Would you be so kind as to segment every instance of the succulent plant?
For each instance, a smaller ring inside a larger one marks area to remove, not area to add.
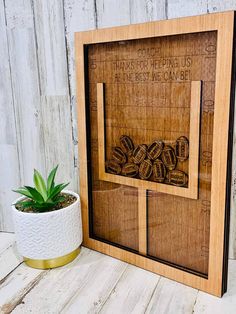
[[[48,176],[46,183],[41,175],[35,168],[33,178],[35,187],[27,186],[21,187],[13,191],[27,197],[17,202],[15,205],[19,205],[25,210],[28,208],[33,208],[37,212],[46,212],[52,210],[58,203],[63,201],[65,197],[61,194],[62,190],[70,183],[62,183],[55,186],[55,178],[58,167],[58,164],[54,169],[53,168]]]

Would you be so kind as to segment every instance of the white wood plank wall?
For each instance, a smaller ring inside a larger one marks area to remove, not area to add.
[[[71,181],[70,188],[78,190],[78,161],[77,146],[78,136],[76,124],[75,77],[74,48],[74,32],[98,28],[165,19],[236,9],[236,0],[89,0],[0,0],[0,231],[13,231],[12,221],[9,211],[10,205],[16,195],[10,190],[22,184],[30,184],[32,179],[32,170],[36,167],[44,173],[59,162],[60,166],[58,180]],[[230,258],[236,258],[236,157],[233,162],[232,199],[230,242]],[[236,155],[236,127],[234,133],[234,155]]]

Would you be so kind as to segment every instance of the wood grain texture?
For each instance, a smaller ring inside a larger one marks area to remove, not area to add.
[[[209,1],[201,0],[202,1],[188,0],[189,1],[181,0],[168,0],[167,3],[167,15],[168,19],[180,17],[197,15],[204,14],[208,13],[208,5]]]
[[[138,222],[139,242],[139,246],[138,250],[140,254],[146,255],[147,253],[147,208],[147,198],[146,200],[147,195],[147,191],[144,189],[139,188],[138,191]]]
[[[139,102],[144,102],[141,112],[138,107],[139,103],[134,99],[135,97],[127,87],[119,87],[120,82],[122,86],[122,79],[117,81],[118,87],[118,100],[113,102],[115,90],[115,86],[110,86],[106,88],[104,83],[97,83],[97,134],[98,164],[99,180],[121,184],[135,187],[194,199],[198,199],[198,182],[200,125],[201,97],[201,81],[192,81],[191,84],[185,84],[191,91],[190,104],[186,103],[184,105],[175,100],[172,104],[172,98],[176,95],[165,95],[165,101],[170,103],[166,106],[154,105],[155,101],[161,101],[158,96],[151,98],[149,88],[144,86],[144,90],[148,89],[145,100],[143,92]],[[188,187],[178,187],[146,180],[125,177],[120,175],[112,174],[108,173],[105,168],[105,161],[108,161],[113,147],[120,144],[118,140],[122,134],[130,134],[134,143],[150,143],[158,138],[172,144],[178,136],[186,136],[191,144],[189,151],[188,164],[184,163],[179,165],[180,169],[186,171],[188,178]],[[96,57],[94,53],[88,67],[97,66],[98,70],[102,70],[96,62]],[[136,87],[134,82],[130,89],[140,89],[140,83]],[[182,98],[186,97],[186,91],[181,90]],[[112,98],[105,99],[104,92]],[[161,89],[162,83],[154,88]],[[179,88],[177,87],[172,91],[177,93]],[[147,128],[140,132],[140,126]],[[92,88],[96,87],[92,85],[90,89],[90,94],[92,94]],[[154,49],[154,46],[145,49]],[[129,57],[132,61],[131,51]],[[112,58],[117,58],[119,53]],[[135,105],[132,109],[132,101]],[[181,86],[180,81],[176,84]],[[164,83],[162,87],[167,88]],[[114,89],[112,93],[109,89]],[[110,104],[105,107],[105,103]],[[103,64],[107,61],[102,60]],[[127,98],[128,92],[130,94]]]
[[[229,10],[236,10],[236,0],[222,1],[218,0],[200,1],[190,1],[186,2],[185,0],[168,0],[167,12],[168,18],[174,18],[182,16],[194,15],[208,13],[214,13]],[[232,173],[231,201],[230,224],[230,231],[229,254],[229,258],[236,258],[236,206],[235,198],[236,192],[236,157],[235,159],[236,153],[236,125],[234,125],[233,144],[233,150]]]
[[[72,135],[74,147],[74,163],[76,168],[79,167],[80,162],[78,158],[78,138],[84,134],[78,134],[77,121],[76,98],[76,90],[75,67],[75,60],[74,37],[74,32],[88,30],[93,29],[97,27],[97,20],[96,1],[90,1],[84,0],[80,1],[74,0],[64,0],[64,8],[65,28],[66,44],[66,48],[68,67],[68,79],[70,94],[70,100],[72,131]],[[80,188],[79,184],[77,188]],[[75,170],[78,171],[78,169]]]
[[[150,313],[155,313],[158,308],[158,313],[163,314],[170,314],[174,313],[176,314],[189,313],[193,313],[193,308],[196,301],[197,296],[198,292],[197,290],[172,281],[166,278],[161,277],[149,303],[145,313],[152,314]]]
[[[236,194],[236,124],[234,124],[233,140],[232,167],[232,176],[231,197],[231,204],[230,221],[229,254],[229,258],[236,258],[236,204],[235,198]],[[215,0],[211,0],[209,1],[208,2],[208,8],[209,12],[219,12],[225,10],[236,10],[236,1],[232,0],[226,1]],[[235,113],[234,121],[236,121],[236,110]]]
[[[216,298],[212,296],[207,295],[206,293],[200,292],[198,294],[196,302],[194,306],[193,312],[197,314],[209,314],[207,313],[221,314],[223,313],[232,314],[235,312],[236,304],[236,297],[235,299],[236,291],[236,265],[235,261],[229,261],[229,269],[228,274],[229,278],[228,287],[228,291],[224,296],[222,299]]]
[[[88,280],[82,283],[81,287],[70,300],[63,309],[62,313],[72,313],[78,311],[78,308],[80,308],[82,313],[99,313],[104,303],[110,294],[112,290],[120,279],[124,272],[127,267],[126,263],[120,263],[120,261],[114,259],[111,261],[108,256],[100,255],[97,261],[97,266],[94,262],[93,269],[93,273],[90,273],[91,267],[90,267]],[[92,290],[95,293],[91,293]],[[96,280],[93,279],[96,278]]]
[[[131,187],[127,187],[106,183],[108,184],[102,182],[93,192],[93,207],[92,211],[93,219],[93,232],[94,236],[135,250],[138,251],[139,246],[138,227],[138,204],[137,189]]]
[[[9,313],[20,303],[22,299],[29,290],[33,288],[36,283],[46,274],[46,271],[38,270],[30,268],[22,264],[4,280],[0,287],[0,313]]]
[[[190,151],[193,143],[200,144],[199,153],[197,150],[197,160],[199,157],[199,168],[197,163],[192,163],[193,159],[189,158],[189,167],[194,168],[193,172],[193,176],[198,173],[199,187],[195,184],[195,188],[198,192],[198,199],[194,200],[186,200],[176,197],[168,198],[164,195],[149,192],[149,247],[150,249],[149,254],[167,261],[171,261],[176,264],[184,266],[202,273],[207,274],[208,270],[209,246],[210,223],[211,203],[211,165],[212,161],[211,156],[213,140],[214,98],[214,87],[216,59],[215,52],[208,53],[207,51],[209,44],[216,49],[216,34],[212,33],[205,34],[196,39],[198,44],[189,44],[192,48],[192,57],[194,65],[194,59],[193,55],[198,55],[197,70],[193,70],[191,75],[193,80],[202,80],[202,91],[201,116],[194,114],[194,111],[190,111],[190,119],[196,120],[200,118],[201,124],[201,132],[200,141],[195,137],[196,131],[191,132],[190,138]],[[201,47],[199,50],[194,47]],[[204,156],[208,157],[207,162]],[[192,124],[189,125],[191,130]],[[200,93],[200,88],[197,92]]]
[[[11,0],[5,2],[5,8],[1,2],[1,26],[5,26],[0,35],[4,37],[7,33],[2,50],[7,49],[7,55],[0,60],[10,60],[10,70],[12,85],[10,89],[14,100],[14,106],[12,110],[13,101],[4,99],[9,107],[8,116],[2,124],[4,128],[7,122],[13,126],[6,132],[0,132],[7,142],[1,141],[1,145],[5,145],[1,152],[0,159],[5,165],[1,176],[8,179],[0,180],[1,191],[6,195],[1,202],[1,230],[13,231],[11,216],[7,213],[10,204],[16,196],[10,190],[20,185],[32,183],[32,168],[37,168],[44,174],[56,164],[61,163],[58,180],[65,181],[71,181],[70,189],[77,190],[78,181],[76,173],[77,169],[77,160],[72,137],[73,125],[71,112],[67,66],[67,55],[65,39],[64,10],[63,1],[18,1],[15,6]],[[9,81],[6,76],[4,80],[5,90],[4,95],[9,98],[7,88]],[[5,76],[7,68],[7,62],[4,66]],[[3,25],[5,19],[4,14],[6,15],[6,25]],[[18,134],[14,141],[14,132]],[[5,47],[6,42],[9,47]]]
[[[235,10],[236,8],[236,2],[233,0],[224,1],[216,0],[209,0],[207,4],[208,9],[209,13],[219,12],[222,11]]]
[[[229,289],[222,299],[217,298],[151,273],[88,249],[82,248],[81,253],[75,261],[64,267],[44,272],[19,265],[16,269],[14,264],[9,263],[9,275],[0,281],[0,313],[48,313],[52,314],[61,312],[68,313],[68,309],[75,309],[74,313],[78,313],[78,304],[80,313],[114,313],[157,313],[182,313],[186,314],[199,313],[220,313],[235,314],[235,285],[236,261],[230,261],[229,268]],[[10,234],[0,233],[0,256],[10,245],[14,246],[14,236]],[[7,263],[0,258],[0,270],[5,269]],[[101,272],[103,277],[101,282]]]
[[[15,122],[15,116],[12,92],[11,72],[8,51],[8,43],[6,29],[5,9],[3,0],[0,3],[0,34],[1,38],[0,53],[0,106],[0,164],[2,165],[0,171],[0,230],[6,230],[13,231],[12,222],[12,218],[10,214],[10,206],[15,197],[15,193],[10,190],[19,184],[20,180],[17,137]]]
[[[23,261],[22,257],[20,257],[17,251],[15,241],[15,237],[13,234],[7,233],[9,234],[4,234],[0,232],[0,266],[1,264],[0,271],[0,282],[13,270]]]
[[[44,68],[41,73],[47,81],[48,90],[56,87],[58,94],[64,93],[65,87],[63,83],[66,79],[64,69],[62,73],[63,77],[55,77],[55,73],[60,73],[64,65],[55,69],[54,65],[58,65],[65,56],[68,63],[68,71],[70,94],[70,105],[66,99],[67,106],[70,106],[71,116],[73,143],[75,147],[74,155],[70,159],[74,160],[75,174],[77,170],[78,159],[77,148],[77,128],[75,90],[74,47],[74,31],[86,30],[114,25],[134,23],[206,13],[219,12],[225,10],[231,10],[236,8],[236,0],[222,1],[218,0],[198,1],[173,0],[161,1],[138,0],[123,2],[111,1],[87,1],[65,0],[63,4],[52,1],[48,4],[41,4],[37,1],[32,1],[34,7],[41,8],[36,17],[37,21],[42,18],[45,22],[45,26],[38,27],[37,35],[46,48],[40,48],[42,53],[40,60],[39,68]],[[4,60],[9,60],[14,83],[15,95],[21,91],[27,90],[23,94],[21,104],[18,99],[16,103],[16,122],[17,138],[14,134],[14,122],[10,123],[12,127],[7,129],[8,133],[2,132],[3,126],[1,122],[1,135],[4,135],[4,147],[1,151],[5,174],[1,178],[8,178],[0,181],[1,191],[7,191],[1,197],[1,209],[0,230],[13,231],[12,221],[8,211],[9,205],[16,196],[8,191],[22,183],[31,183],[31,169],[28,170],[28,154],[37,160],[34,147],[30,139],[26,139],[28,130],[25,135],[19,123],[23,124],[23,130],[31,121],[33,135],[39,143],[42,133],[40,109],[37,119],[28,108],[25,94],[32,88],[33,81],[37,81],[38,73],[32,70],[30,66],[24,66],[17,80],[14,56],[10,59],[5,45],[14,31],[10,32],[11,25],[19,29],[18,35],[23,47],[26,43],[24,25],[29,22],[32,17],[31,10],[26,3],[24,7],[20,1],[7,0],[1,3],[1,34],[1,50],[4,54],[1,58],[1,66],[5,71],[7,64]],[[236,237],[235,190],[236,163],[234,158],[231,205],[233,209],[231,213],[230,243],[229,258],[236,258]],[[3,103],[11,107],[12,100],[8,96],[12,94],[12,89],[9,85],[9,78],[3,80],[4,92],[2,96],[9,100]],[[38,48],[34,44],[36,32],[32,31],[32,36],[30,52],[27,57],[28,60],[34,60],[35,51]],[[14,49],[10,48],[10,54],[17,54],[20,64],[20,59],[25,60],[23,51],[19,42],[19,48]],[[13,109],[9,109],[6,119],[6,105],[4,105],[4,114],[0,116],[6,121],[13,116]],[[47,156],[52,162],[57,161],[55,149],[51,158],[50,149],[48,145]],[[51,20],[45,20],[51,6],[56,23]],[[66,52],[61,40],[62,33],[58,32],[65,28]],[[37,116],[38,93],[30,102],[34,103],[35,112]],[[29,76],[30,71],[32,76],[29,80],[29,84],[21,82],[21,77]],[[42,160],[36,161],[34,165],[40,168],[44,168],[44,157]],[[49,38],[46,30],[50,29],[50,25],[56,25],[56,33],[49,32]],[[20,118],[19,106],[23,107],[20,111],[25,112],[26,119]],[[39,144],[40,156],[44,155],[44,148]],[[8,31],[6,36],[7,28],[3,18],[7,14]],[[58,98],[53,101],[53,107],[58,106]],[[62,19],[62,13],[58,8],[62,8],[65,20],[64,25]],[[53,37],[59,39],[59,46],[53,41]],[[19,173],[19,169],[24,163],[26,166]],[[63,168],[63,172],[67,175],[66,164]],[[27,148],[26,153],[21,149],[22,145]],[[52,137],[57,141],[56,134],[52,133]],[[71,175],[71,164],[67,172]],[[54,46],[51,50],[49,46],[51,42]],[[53,69],[51,74],[45,69]],[[60,122],[55,122],[60,129]],[[17,147],[19,147],[19,161]],[[41,59],[47,57],[48,61]],[[115,18],[112,13],[116,12]],[[55,44],[58,49],[56,53]],[[2,73],[0,77],[5,77]],[[7,134],[12,131],[12,135]],[[28,177],[27,182],[24,178]]]
[[[33,169],[37,168],[45,174],[45,165],[44,148],[44,138],[42,130],[43,122],[41,113],[40,96],[40,91],[38,75],[38,64],[36,46],[36,42],[34,26],[34,18],[31,5],[31,1],[19,1],[13,5],[12,1],[5,1],[5,7],[7,27],[7,33],[9,45],[9,55],[11,66],[12,89],[15,109],[16,128],[18,139],[18,146],[20,162],[20,173],[22,182],[27,185],[32,184],[32,177]]]
[[[2,252],[9,247],[15,242],[15,238],[14,234],[10,233],[6,233],[0,232],[0,252]]]
[[[110,294],[109,297],[105,303],[102,308],[101,313],[113,313],[117,314],[124,313],[122,314],[137,313],[144,313],[146,309],[147,305],[152,297],[153,292],[157,285],[159,281],[159,276],[145,271],[141,269],[129,265],[122,275],[120,279]]]
[[[37,41],[37,51],[39,68],[40,86],[42,95],[49,96],[63,96],[68,95],[68,85],[66,52],[65,39],[65,34],[63,10],[63,1],[56,1],[54,0],[48,1],[42,0],[44,1],[33,1],[33,8],[35,23],[35,29]]]
[[[81,33],[77,34],[77,56],[78,66],[77,73],[78,85],[80,93],[78,93],[79,112],[82,113],[79,122],[82,126],[85,113],[84,108],[84,84],[81,70],[84,66],[83,61],[82,43],[98,43],[106,41],[114,41],[124,39],[132,39],[156,36],[161,36],[179,34],[187,32],[201,32],[214,30],[218,30],[217,48],[218,56],[216,70],[216,85],[214,125],[214,129],[215,141],[213,138],[213,161],[212,165],[213,171],[211,202],[213,211],[211,216],[210,241],[209,275],[208,280],[201,278],[191,274],[184,273],[184,281],[185,283],[215,294],[220,296],[221,290],[221,279],[223,248],[223,237],[225,201],[225,196],[217,194],[218,187],[226,184],[225,180],[227,153],[227,128],[229,109],[222,105],[227,98],[229,102],[230,90],[231,58],[232,48],[232,40],[233,20],[233,12],[208,16],[201,16],[179,20],[165,21],[161,22],[161,27],[156,28],[156,23],[150,23],[147,25],[139,25],[138,32],[134,26],[121,27],[119,29],[105,29],[101,31]],[[101,243],[88,237],[88,214],[86,201],[83,196],[87,197],[87,186],[86,181],[84,178],[82,196],[85,234],[85,244],[92,248],[95,248],[101,251],[127,261],[132,262],[139,266],[144,265],[148,269],[168,276],[177,280],[183,281],[183,271],[175,269],[173,274],[172,269],[160,263],[151,261],[140,256],[138,257],[134,254],[130,252],[125,252],[120,249],[116,248],[104,243]],[[223,80],[226,84],[224,89],[217,88],[224,75],[228,75],[228,79]],[[223,132],[217,133],[217,125],[222,125],[223,120],[226,124]],[[86,151],[80,151],[81,160],[86,163]],[[80,148],[85,147],[85,138],[80,141]],[[85,177],[86,169],[81,170],[81,178]],[[216,221],[215,217],[221,217],[221,222],[219,227],[219,221]],[[224,143],[223,149],[219,147],[219,142]],[[229,36],[228,40],[225,37],[226,32]],[[188,23],[188,30],[184,27]],[[226,45],[225,40],[231,43]],[[148,25],[148,36],[146,31]],[[217,154],[220,150],[222,154]],[[219,261],[216,263],[212,261]]]
[[[77,174],[74,162],[74,147],[72,139],[72,130],[71,113],[69,92],[67,66],[64,19],[63,6],[63,1],[34,1],[33,5],[35,31],[37,43],[37,54],[39,70],[40,100],[40,105],[42,116],[44,143],[44,155],[46,172],[48,173],[55,165],[60,164],[57,180],[62,182],[66,181],[71,183],[69,187],[77,192]],[[53,121],[57,121],[56,125]]]
[[[137,23],[147,22],[151,21],[160,20],[167,18],[166,13],[167,15],[167,1],[163,0],[156,1],[150,0],[131,0],[130,3],[130,19],[132,24]]]
[[[96,0],[96,5],[97,27],[98,28],[102,28],[116,26],[125,25],[130,23],[130,1],[128,0],[112,0],[108,1],[104,0]],[[115,12],[114,13],[111,19],[111,12]]]
[[[71,263],[70,265],[53,270],[46,274],[40,281],[35,288],[31,290],[23,300],[23,304],[18,305],[15,309],[13,313],[26,313],[31,311],[41,313],[70,313],[77,312],[78,308],[80,309],[80,313],[92,313],[97,312],[102,308],[103,304],[108,297],[110,292],[119,280],[127,266],[126,264],[114,259],[110,259],[109,257],[82,247],[82,250],[78,258]]]
[[[5,278],[8,274],[20,264],[21,264],[23,260],[21,256],[18,254],[15,243],[7,247],[2,253],[1,251],[0,259],[0,263],[3,265],[0,270],[0,281]]]

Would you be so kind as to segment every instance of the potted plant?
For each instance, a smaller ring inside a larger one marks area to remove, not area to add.
[[[45,269],[58,267],[66,264],[72,261],[79,253],[82,240],[82,235],[81,212],[79,195],[73,192],[64,189],[70,183],[55,184],[55,178],[58,167],[57,165],[49,174],[46,182],[38,171],[34,170],[33,180],[35,187],[25,186],[13,191],[22,195],[12,206],[12,211],[16,237],[16,241],[19,252],[28,266],[35,268]]]

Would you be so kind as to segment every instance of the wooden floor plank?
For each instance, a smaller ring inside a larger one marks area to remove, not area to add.
[[[199,292],[196,303],[194,309],[194,314],[213,314],[211,313],[218,314],[235,314],[236,312],[236,260],[229,260],[229,268],[228,287],[228,291],[224,295],[222,298],[218,298],[203,292]]]
[[[13,234],[7,233],[0,233],[0,282],[22,262],[22,258],[19,255],[17,251],[15,241],[15,237]]]
[[[195,301],[197,296],[198,290],[189,287],[166,278],[162,277],[159,282],[145,313],[149,314],[153,313],[164,314],[192,314]]]
[[[12,244],[14,243],[15,239],[15,235],[12,233],[8,233],[0,232],[0,254],[7,248]]]
[[[113,313],[121,314],[140,313],[144,313],[160,278],[160,276],[136,267],[129,265],[119,281],[112,291],[112,292],[108,299],[104,305],[100,313],[106,314]]]
[[[15,239],[14,234],[0,233],[0,313],[16,313],[20,314],[31,313],[79,313],[94,313],[153,313],[210,314],[235,313],[236,303],[236,260],[229,260],[229,277],[228,292],[221,298],[215,297],[154,274],[91,250],[83,248],[80,255],[75,261],[64,267],[48,271],[32,269],[23,264],[19,265],[22,261],[17,252],[15,245]]]
[[[4,251],[0,254],[0,284],[3,279],[17,267],[23,262],[22,257],[20,257],[16,249],[16,244],[14,243],[11,245]]]
[[[78,313],[78,308],[80,313],[97,312],[108,296],[126,268],[127,264],[97,252],[84,248],[83,247],[78,258],[67,266],[52,270],[30,291],[22,301],[24,302],[18,305],[12,313],[60,313],[63,309],[67,313]]]
[[[27,267],[25,264],[22,264],[16,269],[7,277],[2,282],[0,286],[0,313],[10,313],[17,305],[32,287],[34,287],[37,283],[47,272],[47,271],[38,270]]]
[[[87,279],[79,289],[78,289],[76,294],[65,307],[62,313],[78,313],[78,308],[80,314],[94,313],[98,313],[101,309],[104,303],[110,294],[112,290],[119,280],[123,273],[127,267],[127,264],[120,261],[112,258],[112,259],[108,256],[104,255],[103,257],[104,261],[100,262],[96,265],[94,269],[89,275]]]

